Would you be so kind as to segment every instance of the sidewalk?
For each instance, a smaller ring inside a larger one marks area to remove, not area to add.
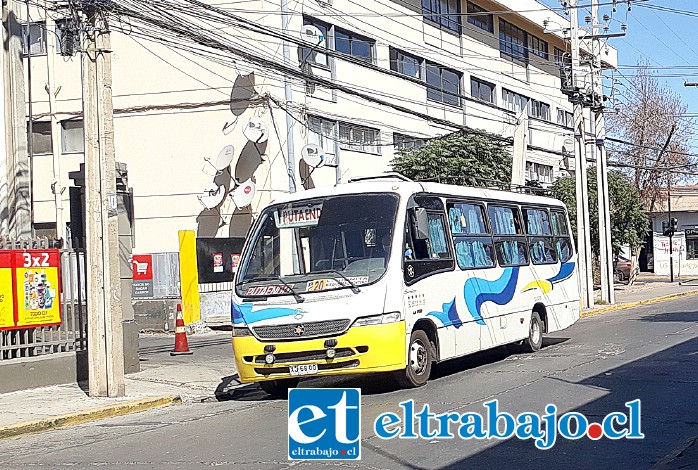
[[[612,305],[597,304],[593,307],[588,309],[584,309],[581,316],[586,317],[606,312],[624,309],[640,305],[653,303],[687,295],[691,295],[698,294],[698,280],[684,279],[672,283],[660,277],[647,277],[642,278],[648,280],[639,280],[630,286],[623,284],[619,284],[615,285],[615,291],[616,303]],[[596,302],[600,302],[600,293],[596,290],[595,295]]]
[[[198,402],[217,399],[233,389],[244,386],[238,382],[230,344],[230,331],[189,335],[189,345],[195,355],[171,357],[169,353],[174,343],[174,337],[170,335],[155,335],[145,339],[143,334],[140,351],[142,371],[126,376],[126,396],[121,398],[101,398],[89,397],[86,390],[76,383],[0,394],[0,439],[32,433],[138,411],[185,402]],[[582,317],[592,316],[606,312],[664,300],[675,297],[698,294],[698,281],[684,284],[657,281],[641,281],[632,286],[616,285],[616,305],[597,305],[593,308],[584,310]]]
[[[88,397],[88,383],[58,385],[0,394],[0,439],[53,429],[174,404],[216,400],[218,396],[225,396],[229,390],[243,385],[238,381],[231,348],[229,331],[189,335],[189,348],[195,354],[172,357],[169,353],[174,347],[174,335],[141,335],[141,372],[126,375],[125,382],[126,396],[118,398]],[[204,351],[212,345],[222,344],[223,353],[213,355]],[[143,347],[143,336],[155,339],[157,345]]]

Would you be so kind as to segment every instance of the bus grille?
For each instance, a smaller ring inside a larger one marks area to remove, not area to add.
[[[284,339],[303,339],[321,336],[343,333],[348,327],[351,322],[347,318],[340,320],[335,320],[316,322],[254,327],[252,329],[255,335],[262,339],[273,339],[277,340]]]

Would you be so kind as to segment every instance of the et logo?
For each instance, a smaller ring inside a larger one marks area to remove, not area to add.
[[[361,429],[360,424],[360,407],[361,395],[359,389],[324,389],[303,388],[289,390],[288,405],[288,460],[360,460]]]

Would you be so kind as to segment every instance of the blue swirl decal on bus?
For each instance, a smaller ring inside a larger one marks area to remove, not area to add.
[[[524,292],[538,288],[545,294],[549,293],[553,288],[555,284],[563,281],[571,277],[574,271],[575,263],[571,262],[569,263],[563,263],[560,267],[559,272],[554,276],[546,280],[535,280],[525,286],[520,292]]]
[[[494,281],[477,278],[468,279],[465,284],[464,293],[466,304],[470,313],[478,324],[483,325],[485,324],[481,314],[481,307],[485,302],[490,301],[498,305],[505,305],[511,301],[515,293],[515,289],[518,279],[519,267],[505,268],[500,278]]]
[[[231,316],[233,325],[239,325],[248,324],[261,321],[294,315],[297,313],[297,309],[279,307],[267,308],[253,311],[253,304],[247,303],[239,305],[232,301]]]
[[[455,303],[456,301],[455,298],[450,302],[442,304],[442,311],[436,312],[431,312],[427,314],[435,317],[439,319],[444,326],[455,326],[455,328],[459,328],[463,323],[458,314],[457,309]]]
[[[477,324],[482,325],[486,325],[481,313],[481,308],[484,303],[488,301],[494,302],[498,305],[504,305],[510,302],[514,295],[516,286],[518,279],[519,267],[505,268],[500,278],[494,281],[478,278],[472,278],[467,280],[464,286],[464,299],[469,312]],[[444,326],[452,326],[459,328],[463,322],[458,313],[456,305],[456,300],[454,297],[454,301],[442,304],[442,311],[429,312],[428,315],[436,317],[442,322]]]
[[[555,276],[547,280],[552,283],[550,284],[555,284],[563,281],[571,277],[574,271],[575,264],[573,261],[568,263],[564,263],[561,265],[559,273]]]

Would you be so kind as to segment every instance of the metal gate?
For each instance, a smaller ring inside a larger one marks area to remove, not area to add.
[[[0,331],[0,362],[18,360],[30,357],[44,356],[58,353],[87,350],[86,333],[87,310],[86,299],[86,258],[84,249],[62,249],[60,253],[61,291],[60,301],[61,305],[61,324],[57,326],[25,328],[16,330]],[[9,244],[0,242],[0,249],[13,249],[34,248],[42,243],[31,243],[32,247],[15,243]]]

